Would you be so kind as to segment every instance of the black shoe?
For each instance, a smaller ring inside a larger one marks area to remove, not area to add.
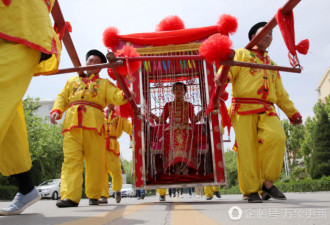
[[[270,189],[268,189],[263,185],[262,189],[263,193],[262,195],[263,199],[267,200],[271,197],[278,200],[286,200],[286,196],[277,189],[276,186],[273,185]]]
[[[121,198],[122,198],[121,192],[115,192],[115,198],[117,203],[120,203],[121,202]]]
[[[262,200],[268,200],[272,197],[270,195],[265,192],[262,192],[261,197],[262,195]]]
[[[160,195],[159,200],[160,201],[165,201],[166,200],[165,195]]]
[[[214,192],[214,195],[219,198],[221,198],[221,195],[219,191],[215,191],[217,192]]]
[[[214,198],[212,197],[206,197],[206,200],[212,200]]]
[[[78,203],[74,202],[67,198],[68,199],[65,199],[57,201],[56,206],[60,208],[69,207],[77,207],[78,205]]]
[[[99,205],[99,200],[97,199],[89,199],[89,205]]]
[[[143,192],[141,195],[141,196],[142,201],[145,197],[145,194]]]
[[[251,203],[262,203],[262,200],[257,192],[255,193],[251,193],[253,194],[249,195],[248,202]]]
[[[108,204],[108,201],[106,197],[102,196],[101,197],[99,200],[99,204]]]

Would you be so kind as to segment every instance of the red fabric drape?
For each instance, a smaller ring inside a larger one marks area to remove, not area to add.
[[[208,37],[213,34],[218,33],[218,26],[210,26],[208,27],[194,28],[179,30],[170,31],[156,32],[144,33],[140,33],[125,35],[118,35],[118,38],[125,41],[133,44],[142,45],[148,45],[159,46],[171,44],[182,44],[191,42],[204,39]]]
[[[284,40],[287,47],[289,51],[289,55],[290,63],[293,67],[297,65],[298,65],[298,60],[296,51],[297,51],[302,54],[307,54],[309,47],[309,41],[310,40],[306,39],[302,41],[297,45],[295,45],[295,39],[294,22],[294,18],[292,10],[284,17],[283,16],[280,8],[275,16]]]

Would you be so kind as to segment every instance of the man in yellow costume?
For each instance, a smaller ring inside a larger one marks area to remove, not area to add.
[[[121,90],[112,84],[109,80],[100,78],[99,73],[101,69],[96,69],[92,70],[88,70],[85,76],[70,78],[61,92],[57,97],[51,112],[51,123],[56,124],[56,120],[60,119],[65,111],[67,111],[63,123],[62,135],[64,133],[63,153],[64,151],[64,161],[62,165],[61,180],[61,200],[56,203],[57,207],[74,207],[78,206],[81,196],[83,181],[84,160],[85,160],[86,176],[86,195],[89,199],[89,205],[99,205],[98,200],[101,196],[104,180],[105,168],[105,153],[104,148],[105,144],[104,131],[104,122],[103,109],[109,104],[121,105],[127,102]],[[99,50],[90,50],[86,55],[86,65],[106,63],[106,58]]]
[[[61,47],[59,39],[52,26],[49,15],[55,0],[44,1],[36,0],[0,0],[0,69],[1,73],[0,78],[0,110],[1,114],[0,121],[0,172],[5,176],[12,176],[18,181],[18,192],[9,206],[0,210],[0,215],[8,215],[19,214],[26,208],[37,201],[41,198],[30,177],[30,172],[32,164],[30,155],[23,109],[22,100],[31,80],[33,75],[46,74],[58,69]]]
[[[220,189],[220,185],[216,185],[218,186],[208,186],[204,187],[204,191],[206,198],[206,200],[212,200],[214,195],[218,197],[219,198],[221,198]]]
[[[115,114],[115,107],[113,104],[109,104],[107,109],[105,112],[105,121],[106,153],[106,173],[104,181],[105,181],[101,199],[99,202],[102,203],[108,203],[107,199],[109,196],[109,187],[108,185],[109,181],[108,176],[108,172],[112,178],[112,189],[115,193],[116,202],[120,203],[121,199],[122,179],[122,174],[120,156],[119,158],[120,152],[120,147],[119,143],[117,139],[121,137],[122,133],[125,132],[131,136],[132,132],[132,122]]]
[[[232,84],[232,103],[229,111],[234,129],[237,143],[237,158],[239,182],[240,188],[243,195],[248,197],[248,201],[256,203],[271,197],[282,200],[286,199],[285,195],[276,188],[273,183],[279,179],[282,169],[284,156],[286,136],[278,116],[274,107],[275,103],[286,114],[292,123],[297,125],[302,123],[302,118],[283,86],[279,72],[275,71],[236,66],[231,68],[228,76],[229,80]],[[243,49],[236,50],[234,60],[237,61],[270,65],[276,65],[269,57],[266,50],[270,45],[272,41],[272,30],[255,46],[251,50]],[[260,22],[253,26],[248,33],[250,41],[254,36],[262,27],[266,25],[266,22]],[[263,190],[262,200],[257,192]]]

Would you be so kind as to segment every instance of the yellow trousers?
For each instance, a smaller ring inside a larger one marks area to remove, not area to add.
[[[0,171],[3,175],[8,176],[25,172],[31,170],[31,159],[28,144],[26,127],[22,103],[22,100],[31,80],[40,59],[41,53],[27,46],[7,41],[0,38],[0,110],[1,114],[0,119]]]
[[[269,116],[265,113],[261,114],[239,115],[236,113],[232,118],[232,122],[235,132],[235,136],[237,143],[237,160],[239,183],[240,189],[243,195],[248,195],[257,192],[261,189],[262,185],[265,180],[275,181],[279,179],[282,170],[285,148],[286,135],[281,125],[279,118],[275,116]]]
[[[208,197],[212,197],[213,199],[214,192],[220,191],[220,185],[216,186],[208,186],[204,187],[205,196]]]
[[[165,196],[167,192],[167,189],[157,189],[157,193],[162,196]]]
[[[108,173],[109,173],[112,179],[112,190],[116,192],[119,192],[122,188],[122,184],[123,180],[122,179],[122,175],[120,157],[116,155],[111,151],[106,151],[106,171],[105,182],[102,193],[102,196],[107,197],[109,197],[109,187],[108,182],[109,184]]]
[[[76,128],[65,133],[64,136],[63,150],[64,154],[64,161],[62,165],[61,180],[61,199],[69,198],[72,201],[79,203],[82,191],[83,180],[84,158],[85,160],[85,193],[88,198],[100,199],[103,187],[105,170],[105,150],[104,152],[105,141],[104,137],[94,130],[86,130],[84,129]]]

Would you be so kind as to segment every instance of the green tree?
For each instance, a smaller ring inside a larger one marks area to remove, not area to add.
[[[123,169],[124,169],[126,175],[126,179],[128,184],[133,184],[133,179],[132,174],[133,170],[132,169],[132,165],[133,165],[132,161],[133,160],[129,161],[125,159],[122,159],[121,161]]]
[[[227,180],[228,186],[229,188],[238,184],[238,176],[237,167],[236,152],[230,149],[227,149],[227,151],[225,153],[226,168],[227,174]]]
[[[43,180],[60,177],[61,165],[63,161],[63,154],[62,150],[63,142],[63,137],[61,134],[61,125],[55,126],[50,123],[48,118],[42,118],[36,114],[36,110],[40,107],[39,98],[34,99],[29,97],[23,101],[24,111],[28,135],[29,147],[31,154],[32,161],[39,160],[43,164],[39,167],[43,169],[43,174],[42,178]]]
[[[322,101],[320,100],[316,103],[313,109],[316,119],[317,120],[319,120],[321,117],[322,111],[324,110],[328,116],[329,119],[330,117],[330,95],[327,97],[326,97],[324,102],[322,104]]]
[[[297,159],[301,158],[302,156],[300,151],[301,147],[301,143],[303,142],[304,138],[304,126],[296,126],[291,124],[289,120],[285,119],[283,120],[282,121],[282,125],[286,134],[287,138],[286,143],[286,147],[288,155],[289,164],[291,171],[297,164]]]
[[[314,144],[314,149],[312,153],[311,160],[311,175],[313,179],[317,179],[325,175],[330,176],[330,123],[328,113],[326,112],[325,105],[322,106],[318,112],[318,118],[315,131]]]
[[[312,118],[308,116],[304,124],[305,129],[304,138],[301,143],[301,147],[300,152],[304,159],[304,163],[306,170],[307,174],[310,174],[310,159],[313,148],[314,137],[316,126],[316,121],[315,117]]]

